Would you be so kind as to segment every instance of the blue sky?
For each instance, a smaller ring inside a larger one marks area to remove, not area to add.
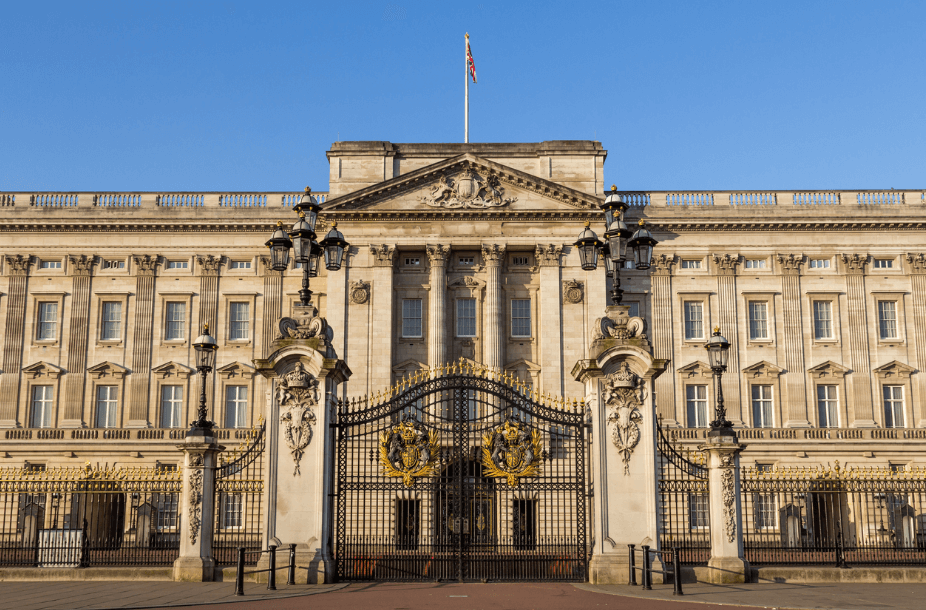
[[[471,87],[471,141],[518,142],[558,139],[597,139],[609,150],[605,180],[624,189],[724,189],[923,188],[926,184],[925,1],[772,1],[488,2],[141,2],[8,2],[3,10],[3,42],[0,47],[0,190],[297,190],[307,184],[327,190],[326,150],[335,139],[405,142],[461,142],[463,137],[464,31],[470,33],[479,82]]]

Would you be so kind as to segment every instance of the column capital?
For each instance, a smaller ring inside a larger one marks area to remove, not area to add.
[[[506,250],[506,245],[490,244],[482,244],[481,248],[483,260],[487,266],[500,266],[504,258]]]
[[[560,266],[560,262],[563,249],[561,245],[551,244],[538,244],[536,247],[536,257],[540,266],[545,267],[555,266],[556,267]]]
[[[845,265],[846,273],[850,275],[863,275],[865,272],[865,266],[868,261],[868,254],[841,254],[840,256],[843,263]]]
[[[654,275],[667,276],[672,275],[672,268],[677,262],[677,256],[674,254],[654,254],[652,262],[652,274]]]
[[[132,260],[135,266],[136,275],[143,276],[153,276],[156,274],[157,266],[160,262],[161,258],[159,255],[132,255]]]
[[[8,272],[9,275],[24,276],[29,274],[30,266],[32,262],[32,257],[29,255],[7,255],[5,259]]]
[[[712,258],[718,275],[736,275],[737,267],[740,263],[742,257],[738,254],[725,254],[721,255],[715,254],[711,256]]]
[[[373,258],[375,267],[389,267],[393,266],[395,260],[396,252],[395,246],[384,244],[370,244],[370,251]]]
[[[93,265],[97,262],[97,257],[93,255],[68,255],[68,270],[70,275],[79,276],[88,276],[92,274]]]
[[[443,267],[450,255],[450,246],[441,244],[426,244],[426,252],[430,261],[433,266],[438,266]]]
[[[905,257],[910,267],[909,271],[912,274],[926,274],[926,254],[922,253],[907,253]]]
[[[803,254],[795,254],[777,254],[776,258],[784,275],[800,275],[802,271],[802,267],[805,258]]]
[[[199,267],[200,276],[216,276],[219,274],[221,265],[224,261],[224,257],[220,255],[219,256],[209,255],[198,255],[194,258]],[[269,257],[261,257],[262,263],[266,258],[266,262],[264,262],[265,268],[269,268]]]

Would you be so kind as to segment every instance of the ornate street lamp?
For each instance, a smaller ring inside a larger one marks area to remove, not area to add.
[[[726,371],[730,344],[720,333],[719,327],[715,327],[712,336],[704,348],[708,351],[709,364],[713,374],[715,386],[715,419],[711,422],[709,436],[735,436],[732,423],[726,419],[726,415],[722,390],[722,374]]]
[[[574,245],[578,248],[582,269],[588,271],[596,270],[599,256],[605,261],[607,277],[612,278],[612,289],[610,295],[613,304],[620,304],[623,292],[620,287],[620,268],[628,259],[634,261],[634,267],[639,270],[648,270],[652,264],[653,247],[658,243],[644,226],[644,220],[639,221],[640,228],[635,232],[631,231],[624,222],[623,217],[628,207],[617,192],[616,186],[613,186],[601,207],[605,214],[606,230],[604,234],[605,242],[600,241],[595,233],[589,227],[588,221]],[[631,253],[628,257],[628,247]]]
[[[309,279],[318,275],[320,259],[324,253],[326,270],[335,271],[340,270],[345,250],[349,245],[341,232],[336,230],[335,222],[325,239],[320,243],[316,239],[315,230],[320,207],[310,188],[306,187],[304,195],[294,209],[299,215],[299,219],[288,232],[283,229],[282,222],[278,222],[277,227],[272,236],[266,243],[271,252],[271,268],[276,271],[284,271],[289,267],[289,248],[293,248],[294,261],[302,266],[303,274],[302,288],[299,292],[301,305],[305,307],[310,306],[312,292],[309,288]]]
[[[214,422],[207,420],[206,393],[206,375],[213,370],[218,347],[214,338],[209,335],[208,323],[204,325],[203,332],[194,342],[193,346],[196,353],[196,366],[201,375],[201,391],[198,418],[192,425],[191,429],[187,432],[187,436],[205,436],[214,428]]]

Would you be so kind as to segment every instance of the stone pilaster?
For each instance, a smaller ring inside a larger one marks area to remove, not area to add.
[[[850,377],[852,401],[848,406],[851,427],[877,427],[872,396],[870,349],[869,344],[864,273],[868,258],[868,254],[842,254],[841,258],[845,269],[847,285],[849,351],[852,371]]]
[[[282,316],[283,290],[283,273],[272,269],[269,256],[261,256],[259,260],[260,267],[263,278],[263,301],[260,321],[261,325],[261,334],[259,352],[261,358],[267,358],[271,352],[271,343],[278,333],[278,323]],[[267,416],[264,398],[268,390],[268,380],[262,376],[255,376],[254,408],[255,414],[259,413]],[[251,417],[253,421],[257,417]]]
[[[709,483],[709,495],[711,556],[708,563],[708,581],[714,584],[726,584],[745,583],[748,577],[749,565],[744,559],[739,454],[744,448],[735,436],[708,436],[707,444],[700,446],[700,450],[708,453]]]
[[[446,245],[437,245],[427,244],[426,249],[430,264],[430,282],[428,330],[428,366],[435,367],[447,363],[448,357],[446,308],[447,298],[446,263],[450,253],[450,247]]]
[[[650,331],[653,337],[654,354],[656,358],[668,361],[667,374],[660,375],[655,382],[655,395],[656,411],[668,425],[672,426],[684,420],[684,414],[677,412],[677,405],[684,404],[676,399],[675,376],[675,367],[672,360],[673,352],[673,330],[675,326],[673,319],[672,270],[678,258],[673,254],[654,254],[651,277],[652,291],[652,326]]]
[[[486,267],[486,295],[485,312],[483,317],[484,353],[484,364],[490,367],[501,369],[504,364],[504,340],[506,327],[504,322],[501,277],[501,269],[506,249],[506,245],[488,244],[482,244],[482,257]]]
[[[130,379],[130,402],[128,427],[149,427],[149,398],[153,336],[156,270],[160,260],[159,255],[133,255],[132,260],[136,275],[136,300],[132,352],[132,373]]]
[[[68,259],[68,270],[73,275],[70,309],[70,319],[67,354],[67,373],[65,377],[64,410],[61,427],[72,428],[85,427],[84,412],[84,391],[89,335],[89,325],[92,269],[97,257],[82,255],[78,256],[70,255]],[[93,422],[94,414],[89,414],[88,420]]]
[[[28,278],[32,256],[5,256],[5,266],[10,277],[6,321],[4,329],[4,348],[2,364],[2,378],[0,378],[0,427],[19,427],[18,412],[20,381],[24,340],[25,316]]]
[[[223,260],[223,256],[203,255],[197,255],[196,260],[200,275],[199,311],[198,326],[193,328],[193,337],[198,336],[204,325],[208,324],[213,336],[222,338],[221,332],[217,325],[219,301],[219,284],[220,270]],[[206,396],[207,412],[212,413],[212,419],[219,422],[220,415],[214,405],[217,375],[211,375],[207,383]]]
[[[392,373],[394,342],[394,269],[396,250],[395,245],[379,245],[373,254],[374,262],[372,273],[372,284],[368,290],[373,290],[372,295],[368,292],[367,301],[372,308],[369,312],[369,332],[371,337],[370,366],[370,390],[392,386]],[[440,277],[446,285],[446,277],[441,266]],[[434,278],[434,266],[432,262],[432,282]],[[446,291],[441,290],[442,298]],[[433,287],[430,295],[434,297]],[[429,342],[431,336],[429,330]]]
[[[217,444],[212,436],[188,436],[183,444],[176,447],[184,453],[183,481],[180,505],[180,553],[173,565],[173,581],[205,582],[213,580],[215,562],[212,553],[215,510],[215,472],[218,453],[225,449]]]
[[[740,351],[744,346],[735,339],[739,337],[737,312],[736,273],[741,260],[740,255],[713,255],[718,284],[718,325],[721,329],[721,333],[733,339],[728,358],[728,369],[734,373],[726,381],[724,394],[727,407],[727,418],[736,425],[743,425],[743,404],[741,391],[739,357]],[[683,404],[684,396],[679,403]]]
[[[804,334],[802,318],[800,276],[804,259],[803,254],[778,254],[777,258],[782,274],[783,332],[783,350],[786,373],[785,380],[785,396],[782,405],[783,423],[784,427],[811,427],[807,404],[807,395],[804,350]]]
[[[911,279],[913,311],[913,333],[915,342],[916,368],[920,371],[926,370],[926,254],[922,253],[915,254],[907,253],[906,258]],[[914,401],[914,418],[917,427],[926,427],[926,375],[922,374],[916,375],[919,400]]]
[[[561,281],[561,268],[562,246],[551,244],[538,244],[535,253],[539,267],[539,324],[541,364],[541,390],[556,395],[564,394],[562,353],[563,349],[561,328],[562,324]]]

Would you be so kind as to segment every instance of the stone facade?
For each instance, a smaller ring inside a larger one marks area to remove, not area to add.
[[[837,459],[850,464],[921,462],[918,444],[926,435],[926,239],[925,191],[627,192],[629,226],[643,217],[659,242],[652,271],[621,270],[624,304],[643,319],[656,357],[669,363],[655,383],[654,408],[679,442],[702,443],[714,396],[703,346],[715,324],[734,345],[724,389],[729,417],[744,428],[742,461],[816,463]],[[221,440],[234,438],[269,410],[268,380],[255,373],[254,360],[267,357],[279,317],[294,314],[302,270],[271,271],[263,244],[278,219],[290,224],[300,192],[276,193],[0,193],[0,317],[6,321],[0,370],[0,457],[7,465],[182,460],[175,447],[193,418],[199,391],[191,340],[208,321],[219,343],[217,374],[208,378],[207,401]],[[321,236],[335,219],[351,245],[343,270],[313,278],[314,303],[333,329],[333,350],[354,373],[338,392],[357,397],[381,389],[418,370],[461,358],[497,367],[551,395],[573,397],[587,395],[569,371],[590,352],[594,321],[605,313],[607,284],[604,271],[583,272],[572,244],[586,221],[601,234],[604,150],[598,142],[572,141],[531,144],[395,144],[387,142],[338,142],[327,152],[331,176],[318,229]]]

